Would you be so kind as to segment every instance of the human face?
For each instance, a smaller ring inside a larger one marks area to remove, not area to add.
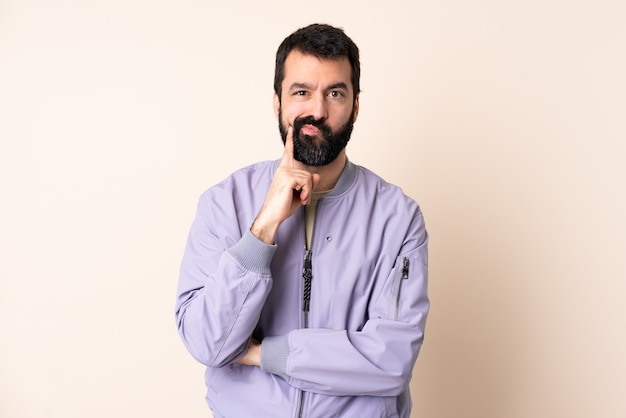
[[[351,134],[353,125],[358,114],[358,97],[354,98],[351,82],[351,67],[347,58],[332,60],[321,59],[292,50],[285,62],[285,76],[282,83],[282,98],[274,97],[274,106],[279,122],[279,127],[283,141],[285,143],[288,126],[294,126],[294,158],[307,166],[324,166],[333,162],[343,153]]]

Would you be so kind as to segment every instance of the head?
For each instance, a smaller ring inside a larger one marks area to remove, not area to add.
[[[274,87],[275,93],[274,102],[275,110],[279,120],[279,128],[284,142],[286,138],[286,132],[289,125],[294,126],[294,158],[309,166],[323,166],[335,160],[345,147],[349,140],[358,111],[360,68],[358,48],[350,38],[340,29],[328,25],[314,24],[297,30],[282,42],[277,51]]]
[[[347,58],[351,67],[351,80],[355,101],[360,91],[360,69],[359,50],[356,44],[347,36],[343,30],[326,24],[312,24],[296,31],[283,40],[277,51],[274,82],[274,91],[280,99],[282,92],[282,84],[285,74],[285,62],[289,54],[296,49],[305,55],[309,55],[326,60],[336,60],[342,58]]]

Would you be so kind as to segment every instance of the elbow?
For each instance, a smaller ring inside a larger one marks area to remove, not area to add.
[[[408,390],[413,373],[414,368],[421,346],[421,339],[416,345],[411,356],[405,362],[395,363],[395,365],[386,369],[383,379],[384,379],[384,383],[380,387],[384,393],[379,393],[380,396],[398,396]],[[388,364],[392,365],[394,362],[390,359]]]
[[[386,385],[384,385],[385,388],[382,393],[378,394],[381,396],[398,396],[405,392],[408,388],[412,376],[410,372],[408,373],[402,373],[392,374],[388,375],[388,381]]]
[[[212,333],[201,332],[192,324],[186,324],[184,315],[178,316],[178,333],[183,343],[187,350],[194,359],[205,366],[215,368],[220,368],[231,364],[244,354],[247,345],[245,344],[233,350],[227,350],[224,342],[225,338],[217,336]]]
[[[184,315],[177,316],[177,323],[178,333],[185,347],[191,356],[198,362],[207,366],[214,361],[214,357],[209,346],[200,342],[193,332],[189,332],[188,328],[185,323]]]

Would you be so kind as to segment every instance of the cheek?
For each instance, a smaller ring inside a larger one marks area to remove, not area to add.
[[[281,106],[284,115],[291,115],[293,118],[301,116],[307,116],[311,111],[311,101],[303,99],[295,99],[292,97],[287,97],[283,99]]]
[[[284,113],[282,114],[281,123],[285,130],[286,129],[289,128],[288,127],[293,125],[294,118],[289,115],[287,115]]]
[[[334,116],[332,120],[329,121],[335,128],[344,126],[345,125],[351,120],[352,116],[352,109],[350,108],[350,109],[342,110],[341,112],[337,112]]]
[[[278,115],[278,116],[283,124],[284,123],[290,119],[291,111],[291,107],[285,104],[284,100],[280,105]]]

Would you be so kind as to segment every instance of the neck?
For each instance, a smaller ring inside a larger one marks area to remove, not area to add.
[[[302,165],[302,168],[313,174],[319,174],[320,179],[314,191],[327,191],[334,188],[345,166],[346,160],[345,148],[332,163],[324,166],[312,166]]]

